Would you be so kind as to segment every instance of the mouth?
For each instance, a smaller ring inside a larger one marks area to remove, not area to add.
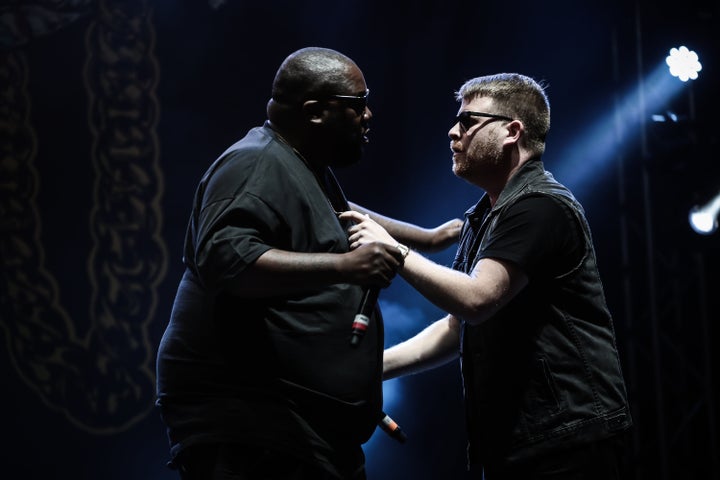
[[[365,128],[362,132],[362,140],[364,144],[366,144],[370,142],[370,140],[368,136],[368,134],[370,130],[369,128]]]
[[[452,160],[453,164],[464,161],[465,153],[461,150],[463,149],[455,148],[451,148],[452,154]]]

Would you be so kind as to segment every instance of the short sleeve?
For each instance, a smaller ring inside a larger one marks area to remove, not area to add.
[[[522,198],[506,209],[492,231],[485,246],[480,254],[480,258],[495,258],[510,261],[521,267],[529,277],[554,277],[568,272],[578,264],[584,253],[581,231],[576,218],[569,206],[564,205],[561,201],[547,195],[533,195]]]
[[[280,220],[273,209],[259,198],[249,193],[245,193],[234,198],[216,202],[208,206],[200,213],[199,232],[195,259],[198,271],[203,281],[220,284],[230,281],[267,251],[277,245],[277,232],[282,229]]]

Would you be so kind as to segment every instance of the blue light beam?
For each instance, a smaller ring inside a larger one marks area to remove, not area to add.
[[[638,141],[637,134],[640,130],[641,122],[650,117],[648,112],[658,111],[680,92],[684,85],[667,74],[667,67],[662,62],[644,80],[642,87],[638,86],[618,100],[614,110],[610,111],[582,133],[576,136],[577,140],[560,152],[558,166],[555,170],[556,176],[579,194],[592,186],[588,182],[599,177],[607,168],[608,163],[629,147],[632,141]]]

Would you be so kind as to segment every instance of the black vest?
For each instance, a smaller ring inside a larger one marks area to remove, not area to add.
[[[470,274],[495,226],[509,206],[525,196],[541,194],[552,196],[570,207],[582,228],[585,254],[579,264],[568,274],[539,281],[532,278],[524,290],[496,315],[479,325],[463,324],[461,361],[466,401],[470,463],[498,467],[561,448],[604,438],[630,426],[631,422],[611,317],[607,307],[596,261],[590,230],[582,208],[569,190],[555,180],[539,159],[527,163],[512,177],[491,210],[486,197],[468,211],[453,268]]]

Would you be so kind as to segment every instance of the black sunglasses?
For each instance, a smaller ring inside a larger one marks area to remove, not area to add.
[[[326,98],[331,99],[337,99],[342,101],[348,104],[358,115],[362,115],[367,107],[369,94],[371,92],[367,88],[363,95],[327,95]]]
[[[482,112],[468,111],[462,111],[456,118],[456,123],[459,123],[464,132],[472,127],[476,123],[471,117],[484,117],[489,118],[509,121],[513,121],[513,118],[501,115],[486,113]]]

